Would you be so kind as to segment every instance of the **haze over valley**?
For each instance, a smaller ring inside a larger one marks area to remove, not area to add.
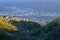
[[[0,15],[7,16],[16,16],[20,17],[34,20],[39,21],[43,20],[41,19],[45,20],[46,19],[43,19],[47,17],[46,21],[47,19],[48,20],[49,17],[49,20],[54,19],[55,19],[55,18],[60,16],[60,1],[58,0],[7,0],[3,1],[5,0],[0,0],[0,6],[1,4],[0,9]]]

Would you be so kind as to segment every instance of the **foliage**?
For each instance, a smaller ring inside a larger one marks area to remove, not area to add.
[[[60,23],[60,18],[56,18],[58,19],[54,20],[46,25],[46,26],[40,28],[40,30],[41,34],[39,35],[41,35],[40,38],[40,39],[47,40],[60,40],[60,25],[59,21]]]
[[[41,25],[33,21],[11,21],[13,25],[17,26],[18,28],[31,36],[31,35],[35,35],[34,34],[41,26]]]
[[[15,31],[17,30],[16,26],[13,25],[8,22],[8,20],[4,19],[6,18],[0,17],[0,29],[12,30],[16,30]]]
[[[17,27],[9,23],[8,20],[6,20],[4,17],[0,16],[0,40],[15,40],[15,37],[14,36],[15,34],[14,33],[18,30]],[[14,34],[14,35],[13,34]]]
[[[60,18],[58,18],[54,20],[46,25],[42,27],[41,25],[33,21],[16,21],[12,20],[10,21],[4,18],[5,17],[0,17],[0,40],[60,40]],[[7,21],[6,22],[6,20],[7,20]]]

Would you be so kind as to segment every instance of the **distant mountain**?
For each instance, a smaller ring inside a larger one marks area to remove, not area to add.
[[[60,13],[59,9],[60,11],[59,7],[60,8],[59,4],[60,6],[60,2],[58,1],[49,1],[45,0],[47,1],[35,1],[23,2],[18,1],[20,2],[13,2],[9,3],[11,2],[2,3],[1,6],[6,7],[17,7],[22,9],[26,9],[30,8],[38,12],[56,12]],[[53,7],[53,5],[54,5],[54,6]]]
[[[6,15],[4,16],[16,16],[30,19],[39,21],[44,18],[46,17],[47,16],[48,19],[48,16],[50,20],[50,18],[53,19],[54,18],[55,20],[55,18],[60,16],[60,10],[59,12],[60,8],[60,4],[59,0],[27,0],[29,1],[25,0],[20,0],[22,1],[16,0],[16,2],[13,0],[12,1],[14,2],[7,2],[10,0],[7,1],[3,3],[3,0],[1,4],[0,2],[1,7],[0,5],[0,15],[2,16]],[[18,3],[18,1],[19,1],[19,2]],[[25,2],[22,2],[23,1]],[[42,17],[43,17],[43,18],[42,19]],[[40,20],[40,18],[41,18],[41,19]],[[47,14],[47,15],[46,15],[46,14]],[[44,17],[44,16],[45,16],[45,17]]]

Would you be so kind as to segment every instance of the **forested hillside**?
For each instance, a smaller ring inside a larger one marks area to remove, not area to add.
[[[38,23],[31,20],[26,21],[28,20],[19,20],[21,21],[13,20],[9,20],[4,17],[0,16],[0,40],[60,40],[60,17],[58,18],[57,18],[51,22],[47,24],[44,26],[42,26]]]

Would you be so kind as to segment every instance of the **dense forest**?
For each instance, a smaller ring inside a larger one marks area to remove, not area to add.
[[[42,26],[38,23],[34,21],[28,20],[29,21],[24,20],[26,21],[22,20],[18,21],[14,20],[9,20],[4,17],[1,16],[0,19],[0,40],[60,40],[60,17],[58,18],[57,18],[51,22],[43,26]]]

